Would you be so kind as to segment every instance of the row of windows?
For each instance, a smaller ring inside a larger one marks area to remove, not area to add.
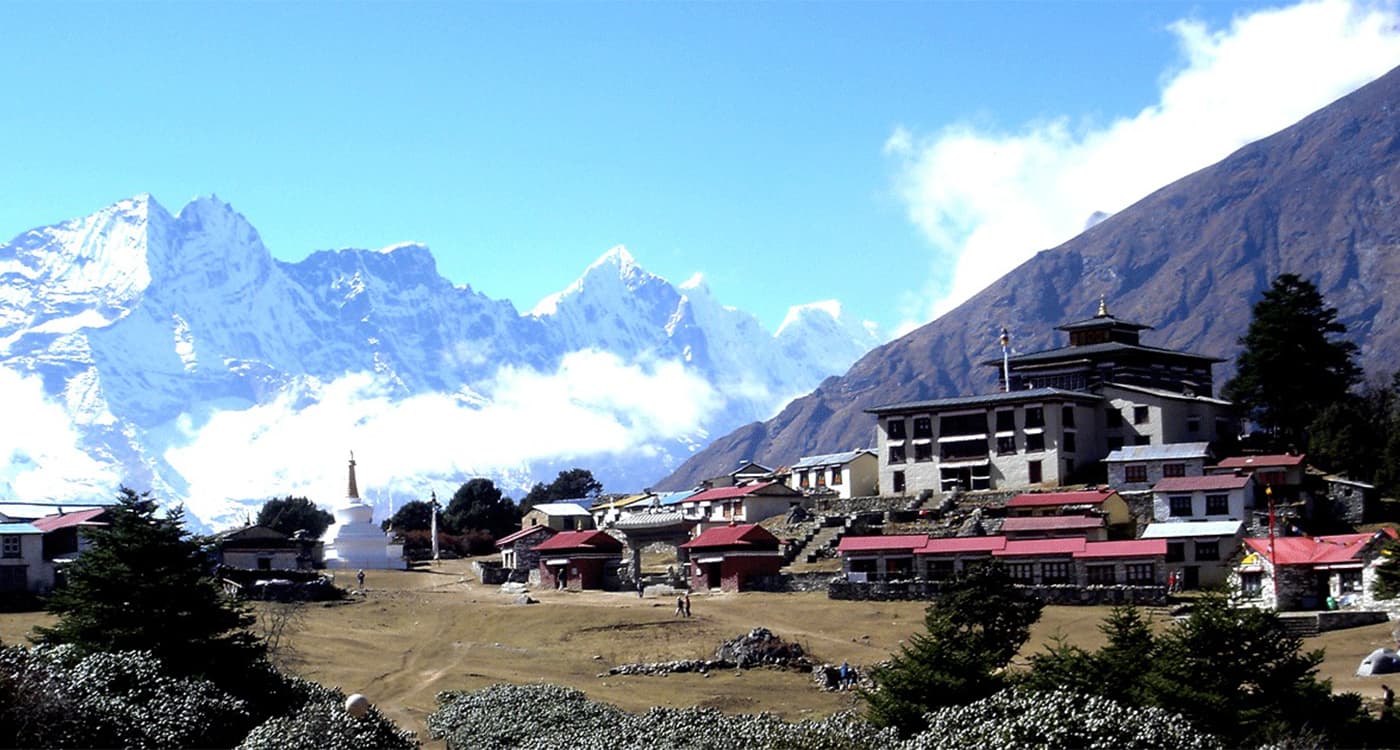
[[[827,471],[820,470],[809,472],[804,470],[798,472],[799,487],[804,488],[808,488],[814,479],[816,487],[823,487],[827,485]],[[843,484],[843,472],[838,470],[831,472],[830,484],[833,486],[839,486]]]
[[[939,417],[939,428],[941,436],[981,435],[987,432],[986,413],[973,413]],[[889,440],[903,440],[911,435],[906,429],[906,417],[893,417],[886,420],[886,435]],[[1001,409],[994,412],[996,432],[1007,432],[1016,430],[1015,409]],[[1033,406],[1023,408],[1026,430],[1045,427],[1044,407]],[[915,440],[933,438],[931,416],[913,417],[912,436]],[[1075,408],[1067,405],[1062,407],[1061,420],[1063,426],[1072,427],[1076,426]]]
[[[939,457],[941,461],[952,461],[985,458],[988,454],[986,440],[971,440],[969,441],[953,441],[940,444]],[[1024,436],[1024,448],[1026,453],[1038,453],[1045,451],[1045,437],[1043,433],[1032,433]],[[906,463],[911,455],[905,445],[892,445],[887,448],[888,462],[892,464]],[[997,455],[1008,455],[1017,453],[1016,438],[1012,435],[995,438]],[[913,447],[913,460],[919,463],[933,460],[933,445],[929,443],[916,443]],[[1077,451],[1077,443],[1075,433],[1064,433],[1060,446],[1062,451],[1072,453]]]
[[[1036,584],[1035,573],[1038,565],[1040,572],[1040,584],[1063,584],[1074,583],[1073,564],[1067,561],[1050,561],[1038,563],[1011,563],[1007,565],[1008,573],[1015,582],[1023,584]],[[1086,582],[1090,585],[1116,585],[1120,583],[1117,566],[1113,564],[1096,564],[1085,566]],[[1123,583],[1134,585],[1150,585],[1154,583],[1154,567],[1151,563],[1125,564]],[[927,568],[927,577],[931,580],[947,580],[954,576],[954,562],[950,560],[929,560]]]
[[[1262,596],[1262,572],[1244,572],[1240,574],[1240,586],[1241,594],[1245,597],[1256,598]],[[1339,574],[1339,588],[1341,594],[1356,593],[1361,593],[1363,588],[1362,572],[1358,570],[1341,570]]]
[[[1194,561],[1216,561],[1220,560],[1219,541],[1213,540],[1211,541],[1195,541],[1194,546]],[[1187,562],[1185,551],[1185,542],[1167,542],[1166,562]]]
[[[1124,467],[1124,481],[1134,483],[1144,483],[1148,481],[1148,467],[1144,464],[1129,464]],[[1162,465],[1162,474],[1163,478],[1185,477],[1186,467],[1185,463],[1167,463]]]
[[[1189,517],[1195,515],[1193,497],[1189,495],[1173,496],[1168,497],[1169,507],[1169,515],[1173,517]],[[1211,516],[1224,515],[1230,515],[1228,494],[1209,494],[1205,496],[1205,515]]]

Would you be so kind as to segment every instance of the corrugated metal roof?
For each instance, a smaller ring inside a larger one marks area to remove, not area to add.
[[[841,465],[849,462],[864,454],[874,455],[874,451],[866,449],[861,449],[836,453],[805,457],[801,458],[789,468],[794,469],[809,468],[819,466]]]
[[[915,552],[918,554],[951,554],[975,552],[993,552],[1004,548],[1007,542],[1005,536],[970,536],[966,537],[943,537],[929,538],[927,544]]]
[[[1166,541],[1157,539],[1149,540],[1139,539],[1133,540],[1088,542],[1082,550],[1073,555],[1077,558],[1101,558],[1120,557],[1165,556],[1166,552]]]
[[[539,525],[528,527],[512,533],[496,541],[496,545],[499,547],[512,543],[531,534],[542,531],[549,532],[554,532],[548,526]]]
[[[966,406],[990,405],[1028,401],[1060,400],[1073,400],[1094,402],[1101,401],[1101,397],[1090,393],[1053,388],[1040,388],[1019,391],[994,393],[980,396],[968,396],[882,405],[865,409],[866,413],[879,414],[919,410],[937,410]]]
[[[1082,551],[1087,543],[1085,538],[1074,538],[1035,539],[1031,540],[1008,540],[1002,550],[992,552],[994,556],[1002,557],[1009,556],[1030,556],[1072,554]]]
[[[767,549],[776,549],[780,542],[771,532],[756,524],[745,524],[741,525],[713,527],[704,531],[694,539],[679,546],[689,549],[697,549],[738,546],[748,546]]]
[[[1096,355],[1105,355],[1142,352],[1160,357],[1164,356],[1208,362],[1224,362],[1219,358],[1138,344],[1134,345],[1121,342],[1105,342],[1096,344],[1070,346],[1011,356],[1008,361],[1013,364],[1026,364]],[[1000,360],[990,360],[986,363],[1000,364]]]
[[[0,534],[7,535],[21,535],[42,534],[43,532],[30,523],[16,522],[18,523],[0,523]]]
[[[582,550],[611,552],[621,550],[624,544],[603,531],[562,531],[533,548],[538,551]]]
[[[1227,469],[1243,469],[1267,467],[1269,468],[1297,466],[1303,463],[1305,459],[1305,455],[1280,454],[1273,455],[1237,456],[1223,459],[1216,464],[1217,467]]]
[[[88,524],[92,523],[94,518],[101,516],[106,510],[105,508],[91,508],[74,512],[70,512],[59,515],[52,515],[37,519],[32,523],[35,527],[46,533],[57,529]]]
[[[1228,406],[1232,403],[1206,395],[1196,395],[1126,383],[1109,382],[1104,384],[1105,389],[1112,388],[1138,392],[1162,398],[1180,401],[1211,403],[1217,405]]]
[[[1104,461],[1110,462],[1173,460],[1181,460],[1207,457],[1209,452],[1209,442],[1190,442],[1153,445],[1127,446],[1110,452]]]
[[[549,516],[578,516],[583,515],[592,516],[589,508],[581,503],[570,501],[557,501],[559,502],[542,503],[532,506],[530,510],[538,510]]]
[[[1080,491],[1037,493],[1028,493],[1018,495],[1008,502],[1006,507],[1011,508],[1039,507],[1069,505],[1099,504],[1118,494],[1114,490],[1087,490]]]
[[[61,512],[75,512],[88,509],[109,507],[108,505],[93,503],[34,503],[0,502],[0,514],[9,518],[23,520],[33,520]]]
[[[1243,541],[1249,548],[1278,565],[1308,565],[1338,563],[1356,560],[1378,533],[1363,533],[1310,537],[1275,537],[1274,550],[1270,552],[1268,538],[1248,538]]]
[[[1074,530],[1100,528],[1106,525],[1103,518],[1084,516],[1031,516],[1027,517],[1009,517],[1004,520],[1001,529],[1002,533],[1035,531]]]
[[[732,499],[754,495],[786,496],[800,497],[801,493],[776,482],[762,482],[757,484],[715,488],[699,492],[681,501],[685,503]]]
[[[928,534],[914,535],[862,536],[845,536],[839,541],[837,549],[838,553],[857,552],[896,551],[911,551],[924,547],[929,540]]]
[[[1180,522],[1161,522],[1148,524],[1141,537],[1147,539],[1185,538],[1215,536],[1228,536],[1237,535],[1242,527],[1242,521],[1182,521]]]
[[[1159,480],[1152,488],[1153,493],[1183,492],[1239,489],[1245,487],[1252,479],[1248,476],[1237,476],[1233,474],[1220,474],[1189,477],[1170,477]]]

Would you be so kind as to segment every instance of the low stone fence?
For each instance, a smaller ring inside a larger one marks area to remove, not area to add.
[[[506,569],[498,561],[472,561],[471,566],[472,571],[481,583],[485,585],[498,585],[508,582],[524,583],[528,581],[529,571],[517,568]]]
[[[1020,590],[1038,598],[1047,604],[1060,605],[1108,605],[1129,604],[1160,606],[1167,603],[1166,586],[1131,586],[1125,585],[1099,586],[1049,585],[1045,586],[1015,586]],[[879,601],[936,600],[950,585],[944,582],[916,580],[860,583],[842,580],[830,581],[827,589],[829,598],[839,600],[872,600]]]
[[[1317,613],[1317,624],[1319,632],[1350,628],[1387,622],[1389,618],[1385,611],[1327,611]]]

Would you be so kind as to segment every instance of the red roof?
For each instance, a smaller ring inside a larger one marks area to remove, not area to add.
[[[1215,467],[1232,469],[1267,468],[1286,467],[1297,466],[1303,463],[1305,459],[1305,455],[1283,454],[1269,455],[1239,456],[1222,459]]]
[[[538,551],[550,551],[573,550],[611,552],[621,551],[623,544],[612,536],[603,531],[591,530],[589,531],[564,531],[533,547]]]
[[[1006,504],[1008,508],[1034,507],[1091,504],[1099,504],[1111,497],[1117,495],[1116,491],[1110,490],[1089,490],[1084,491],[1041,493],[1030,493],[1018,495]]]
[[[554,531],[550,527],[542,525],[535,525],[510,534],[496,541],[496,545],[498,548],[512,543],[533,533],[541,531]]]
[[[1139,539],[1136,540],[1088,542],[1083,550],[1074,554],[1075,558],[1104,558],[1157,556],[1166,554],[1166,539]]]
[[[1015,556],[1070,555],[1083,551],[1087,543],[1085,539],[1080,537],[1022,540],[1008,540],[1004,548],[992,553],[997,557]]]
[[[93,520],[106,512],[107,508],[93,508],[84,510],[47,516],[32,521],[32,525],[45,533],[64,528],[83,525],[93,525],[99,523]]]
[[[1248,538],[1243,541],[1252,550],[1279,565],[1310,565],[1349,562],[1357,560],[1360,554],[1378,534],[1372,533],[1360,533],[1313,537],[1277,537],[1274,541],[1274,554],[1269,553],[1269,540],[1265,538]]]
[[[913,551],[923,547],[928,543],[929,539],[927,533],[917,535],[859,536],[846,536],[841,539],[837,548],[838,553],[857,552],[893,551]]]
[[[1044,516],[1010,517],[1005,519],[1001,527],[1004,533],[1013,532],[1068,530],[1078,530],[1100,528],[1105,525],[1104,519],[1097,517],[1071,515],[1067,516]]]
[[[746,485],[715,488],[703,491],[689,497],[681,502],[685,504],[696,502],[732,499],[749,496],[767,488],[775,486],[785,489],[790,489],[776,482],[764,482]],[[797,496],[802,494],[794,490],[790,494]]]
[[[1249,475],[1239,476],[1232,474],[1217,474],[1211,475],[1163,478],[1152,487],[1152,492],[1183,492],[1240,489],[1244,487],[1252,480]]]
[[[925,546],[915,552],[919,554],[950,554],[976,552],[994,552],[1003,548],[1007,542],[1005,536],[971,536],[967,537],[949,537],[929,538]]]
[[[679,546],[690,549],[744,546],[759,548],[776,549],[780,542],[776,536],[757,524],[745,524],[739,525],[714,527],[707,529],[695,538]]]

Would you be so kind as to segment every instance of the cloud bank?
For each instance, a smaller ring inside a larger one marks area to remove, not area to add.
[[[80,450],[80,438],[63,406],[52,401],[45,395],[41,379],[0,368],[0,410],[5,416],[8,428],[0,431],[0,497],[31,502],[71,501],[76,498],[107,500],[112,495],[119,482],[116,473]]]
[[[1226,29],[1214,29],[1194,19],[1180,20],[1170,25],[1182,55],[1181,67],[1163,74],[1159,102],[1134,115],[1100,127],[1078,126],[1067,116],[1029,123],[1014,133],[990,131],[959,123],[928,134],[897,127],[883,146],[896,171],[895,186],[909,217],[934,247],[932,268],[924,288],[901,299],[904,321],[901,334],[955,307],[1040,250],[1055,246],[1082,232],[1095,212],[1116,212],[1170,182],[1216,162],[1243,145],[1276,132],[1400,64],[1400,17],[1392,4],[1378,5],[1342,0],[1323,0],[1237,16]]]
[[[696,432],[721,400],[710,385],[674,361],[625,362],[611,353],[588,350],[568,354],[553,373],[506,367],[477,391],[396,398],[386,383],[367,373],[351,374],[328,383],[289,389],[272,402],[244,410],[219,412],[197,429],[185,422],[186,443],[165,452],[166,461],[189,482],[188,506],[201,519],[227,518],[243,511],[234,499],[302,494],[327,507],[345,497],[348,450],[357,452],[360,484],[420,498],[428,489],[401,486],[400,476],[525,476],[530,461],[580,460],[607,455],[656,455],[661,444]]]

